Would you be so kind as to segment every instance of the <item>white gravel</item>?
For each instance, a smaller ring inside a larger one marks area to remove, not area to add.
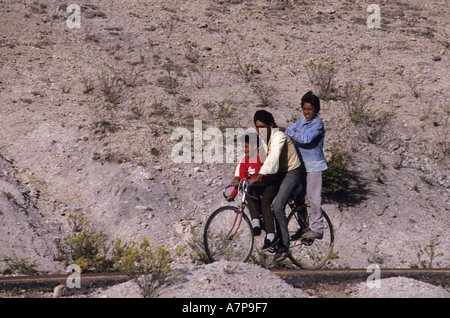
[[[197,266],[180,266],[174,268],[173,273],[177,273],[166,287],[160,290],[158,297],[163,298],[307,298],[311,296],[303,290],[293,287],[274,274],[267,270],[251,264],[220,261],[212,264]],[[356,298],[450,298],[450,293],[440,287],[413,279],[402,277],[381,279],[379,288],[370,288],[365,281],[354,287],[351,293],[351,297]],[[98,298],[142,298],[137,286],[132,280],[92,294],[91,297]]]
[[[450,298],[450,293],[443,288],[409,278],[401,277],[393,277],[391,278],[381,279],[380,284],[380,288],[370,288],[367,283],[363,283],[357,287],[353,294],[353,297],[358,298]]]
[[[176,268],[173,270],[181,273],[173,279],[170,285],[160,291],[159,297],[164,298],[305,298],[310,296],[303,291],[295,288],[285,282],[278,276],[265,269],[258,266],[244,263],[234,263],[223,261],[200,266],[189,266]],[[104,291],[99,292],[93,295],[93,297],[109,298],[137,298],[141,297],[136,284],[130,281],[112,287]]]

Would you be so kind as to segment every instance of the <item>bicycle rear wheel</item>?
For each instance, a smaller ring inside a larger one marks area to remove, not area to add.
[[[241,213],[237,207],[229,206],[224,206],[213,212],[206,223],[204,233],[204,241],[205,251],[208,257],[212,262],[222,260],[241,262],[246,262],[249,258],[252,252],[254,240],[251,223],[247,215],[243,212]]]
[[[304,269],[317,269],[323,266],[329,258],[333,250],[334,242],[334,236],[332,224],[327,214],[322,209],[322,213],[324,217],[324,229],[323,238],[310,240],[301,238],[297,240],[290,240],[290,247],[291,255],[289,256],[292,262],[297,266]],[[298,220],[297,211],[293,210],[288,217],[289,238],[292,239],[292,235],[296,234],[300,227],[302,231],[304,229],[300,225],[301,222]]]

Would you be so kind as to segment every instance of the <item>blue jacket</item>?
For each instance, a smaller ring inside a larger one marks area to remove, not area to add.
[[[326,170],[326,165],[323,150],[325,131],[322,120],[317,115],[312,120],[308,122],[305,117],[300,118],[296,123],[286,129],[285,133],[296,142],[296,146],[300,152],[302,160],[308,168],[308,162],[322,162],[318,165],[321,166],[318,170]]]

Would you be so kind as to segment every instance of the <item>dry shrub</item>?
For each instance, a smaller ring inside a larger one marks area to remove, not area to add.
[[[316,65],[311,59],[305,66],[305,68],[311,83],[314,87],[314,91],[317,96],[321,99],[329,100],[334,89],[334,85],[333,81],[336,74],[335,69],[331,66],[320,63]]]
[[[371,143],[376,143],[383,134],[385,130],[390,123],[392,118],[396,113],[392,111],[384,111],[380,109],[370,110],[368,106],[368,103],[371,97],[370,93],[366,92],[364,87],[360,82],[357,86],[348,82],[343,91],[343,99],[342,101],[346,109],[351,122],[356,126],[359,132],[365,140]]]

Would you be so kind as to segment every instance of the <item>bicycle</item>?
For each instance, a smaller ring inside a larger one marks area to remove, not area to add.
[[[248,197],[255,200],[259,200],[259,198],[252,196],[248,193],[248,188],[252,185],[244,178],[239,184],[238,189],[240,194],[237,206],[223,206],[214,211],[207,220],[204,231],[204,241],[205,251],[208,257],[211,262],[222,260],[243,262],[247,262],[252,254],[254,243],[254,239],[251,222],[246,212],[248,208],[246,201]],[[322,267],[328,260],[333,250],[334,242],[334,236],[332,224],[327,214],[322,210],[324,218],[324,234],[322,239],[302,239],[301,234],[310,230],[307,223],[301,215],[301,211],[309,206],[307,204],[300,206],[295,205],[294,199],[297,193],[294,193],[287,204],[291,210],[287,218],[290,241],[290,260],[297,266],[304,269],[316,269]],[[227,189],[232,185],[227,185],[222,192],[225,198]],[[275,252],[276,248],[267,252]]]

